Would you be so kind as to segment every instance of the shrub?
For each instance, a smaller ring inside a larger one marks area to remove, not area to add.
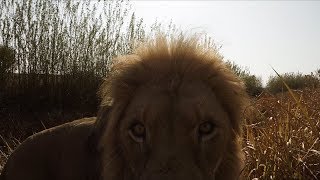
[[[239,77],[242,79],[245,84],[247,92],[250,96],[258,96],[263,91],[262,80],[261,78],[251,74],[247,69],[245,69],[238,65],[233,62],[227,61],[226,60],[226,65]]]
[[[246,86],[247,92],[250,96],[257,96],[261,94],[263,90],[262,83],[262,82],[261,78],[254,75],[245,75],[247,76],[243,76],[242,78]]]
[[[281,74],[282,80],[281,78],[277,76],[273,76],[269,78],[268,82],[266,87],[269,92],[273,93],[277,93],[287,91],[287,89],[284,84],[283,81],[292,89],[297,90],[297,89],[310,88],[315,88],[319,87],[320,83],[320,80],[314,74],[308,75],[304,75],[300,73],[286,73],[282,75]]]

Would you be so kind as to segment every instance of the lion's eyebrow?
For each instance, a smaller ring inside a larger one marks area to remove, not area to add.
[[[204,96],[198,96],[192,99],[193,103],[191,103],[192,110],[190,111],[193,115],[194,113],[195,118],[191,118],[193,119],[197,120],[195,121],[197,122],[201,121],[204,117],[205,115],[204,108],[205,104],[207,104],[208,99]]]
[[[133,105],[133,109],[132,106],[128,108],[130,109],[129,113],[128,111],[126,116],[127,116],[131,118],[131,120],[139,121],[143,123],[145,123],[146,115],[147,111],[145,107],[143,106],[145,105]]]
[[[193,104],[194,113],[196,118],[195,119],[195,123],[197,123],[202,122],[205,116],[204,112],[203,112],[203,102],[201,102],[202,104],[198,103]]]
[[[139,114],[140,119],[141,117],[140,121],[143,121],[141,122],[146,123],[148,110],[149,106],[145,105],[143,105],[140,107]]]
[[[148,102],[147,104],[142,104],[134,106],[134,107],[131,113],[129,113],[129,117],[130,116],[140,122],[146,124],[148,119],[155,119],[157,113],[153,112],[152,109],[153,109],[152,105]]]

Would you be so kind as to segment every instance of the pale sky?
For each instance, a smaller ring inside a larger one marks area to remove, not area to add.
[[[299,72],[308,74],[320,68],[320,1],[224,1],[147,1],[135,0],[137,1],[131,1],[135,12],[138,17],[142,17],[147,25],[154,23],[157,19],[161,22],[167,23],[171,20],[184,31],[201,32],[205,32],[216,40],[215,41],[222,45],[221,54],[227,59],[233,61],[242,66],[248,68],[250,72],[261,77],[266,81],[270,75],[275,75],[271,67],[274,67],[279,73],[292,72]]]

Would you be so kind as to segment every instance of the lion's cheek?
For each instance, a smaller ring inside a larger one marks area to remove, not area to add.
[[[198,163],[201,168],[206,172],[203,173],[209,176],[215,176],[216,173],[219,166],[220,166],[225,154],[226,154],[227,150],[226,138],[228,138],[229,137],[222,135],[224,134],[219,134],[221,135],[201,145],[198,156]]]
[[[125,165],[126,166],[133,172],[131,173],[138,175],[143,171],[145,162],[147,157],[147,153],[145,145],[142,143],[138,143],[130,139],[129,135],[125,135],[121,137],[121,146],[123,154],[124,162],[126,162]]]

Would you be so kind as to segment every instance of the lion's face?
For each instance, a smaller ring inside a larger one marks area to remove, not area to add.
[[[211,52],[206,51],[197,45],[197,41],[185,39],[181,37],[175,40],[167,40],[163,36],[135,50],[134,54],[118,58],[107,80],[101,88],[100,95],[102,99],[101,107],[110,105],[112,109],[104,118],[103,107],[97,121],[99,142],[98,151],[101,155],[101,162],[102,170],[101,175],[104,180],[202,180],[227,179],[238,179],[244,162],[242,156],[240,139],[242,122],[241,114],[247,103],[247,98],[243,84],[231,71],[226,68],[221,59]]]
[[[119,126],[120,131],[119,136],[120,146],[122,150],[124,159],[133,176],[129,179],[154,180],[189,180],[212,180],[220,164],[228,142],[230,138],[230,131],[231,127],[228,116],[217,100],[211,89],[204,84],[199,82],[184,83],[175,91],[168,90],[165,86],[147,85],[139,88],[125,110],[124,114],[121,118]]]

